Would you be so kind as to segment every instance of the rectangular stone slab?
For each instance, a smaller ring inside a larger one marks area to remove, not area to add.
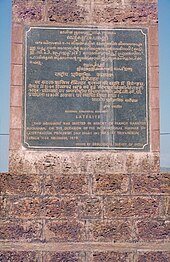
[[[23,132],[23,144],[26,148],[33,149],[113,149],[150,151],[149,130],[148,98],[149,94],[148,67],[148,31],[144,28],[121,28],[89,27],[27,27],[25,30],[25,45],[24,62],[25,66],[24,79]]]

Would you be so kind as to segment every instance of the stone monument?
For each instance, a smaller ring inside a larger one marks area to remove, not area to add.
[[[2,174],[2,194],[3,218],[1,227],[2,261],[71,261],[91,262],[108,261],[169,261],[168,245],[169,235],[168,208],[168,174],[160,174],[159,166],[160,151],[158,57],[158,33],[157,0],[22,0],[13,0],[11,80],[10,163],[9,174]]]

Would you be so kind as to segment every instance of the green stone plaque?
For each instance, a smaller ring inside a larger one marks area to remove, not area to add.
[[[134,150],[149,151],[150,147],[149,136],[149,129],[148,98],[149,94],[148,71],[148,56],[147,52],[148,40],[148,33],[146,29],[142,28],[118,28],[114,29],[110,28],[97,27],[30,27],[25,29],[24,80],[23,133],[23,142],[24,146],[30,149],[94,149]]]

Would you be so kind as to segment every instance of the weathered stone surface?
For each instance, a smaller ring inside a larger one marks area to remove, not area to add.
[[[164,197],[163,200],[163,216],[165,216],[169,217],[170,215],[170,196],[166,197]]]
[[[159,153],[157,154],[149,155],[145,156],[141,154],[138,153],[137,155],[133,154],[130,154],[127,156],[126,167],[127,172],[133,174],[141,174],[156,173],[160,171],[160,158]]]
[[[106,218],[113,218],[120,217],[118,218],[125,217],[154,217],[158,216],[159,212],[160,200],[157,199],[159,198],[143,197],[131,197],[125,196],[127,197],[116,197],[108,198],[108,197],[104,199],[104,211],[105,209],[104,216]]]
[[[134,3],[130,5],[122,5],[118,7],[116,7],[111,4],[99,5],[95,5],[94,10],[94,22],[99,23],[97,24],[102,23],[113,24],[120,23],[124,24],[126,23],[131,24],[135,24],[150,23],[148,22],[152,21],[155,23],[159,22],[158,21],[158,16],[157,14],[158,12],[156,3],[139,3],[141,4],[134,2],[136,3]]]
[[[61,218],[59,219],[66,218],[72,218],[77,216],[77,208],[78,200],[77,202],[75,198],[61,198],[52,197],[48,198],[44,198],[43,201],[43,216],[45,216],[47,218]]]
[[[0,223],[0,240],[3,240],[22,241],[20,242],[24,241],[28,242],[33,241],[40,241],[42,237],[42,222],[37,220],[33,221],[35,220],[1,220]]]
[[[98,219],[102,218],[102,200],[99,198],[81,198],[81,201],[79,205],[79,215],[81,219]]]
[[[23,57],[22,56],[23,48],[22,44],[17,43],[13,43],[12,48],[12,61],[10,61],[14,64],[22,65],[22,61]]]
[[[100,152],[99,154],[99,152],[95,154],[89,154],[87,160],[88,158],[89,163],[88,164],[88,169],[91,173],[100,174],[102,173],[105,174],[107,169],[107,174],[120,173],[126,173],[126,161],[127,157],[126,153],[122,152],[121,153],[104,152],[106,153]]]
[[[12,86],[10,91],[11,93],[10,102],[10,106],[16,107],[17,106],[22,106],[22,87],[20,86]],[[21,141],[20,142],[21,144]]]
[[[41,201],[42,202],[41,198],[37,197],[33,198],[25,197],[27,198],[13,198],[10,200],[8,200],[8,207],[10,216],[14,218],[36,218],[40,216],[41,216],[42,205]]]
[[[22,80],[23,82],[22,77],[22,65],[18,65],[12,64],[11,67],[11,85],[16,86],[22,85]]]
[[[90,240],[93,241],[103,241],[123,242],[128,242],[132,241],[133,235],[132,228],[129,222],[128,222],[124,220],[115,220],[113,221],[98,221],[92,222],[91,221],[89,230],[90,234]]]
[[[54,221],[52,220],[46,221],[45,226],[45,237],[46,241],[51,242],[66,242],[73,241],[77,242],[86,240],[85,235],[85,226],[83,222],[78,222],[75,220],[71,220],[71,218],[68,222],[68,220],[58,221]]]
[[[170,236],[170,221],[166,220],[152,220],[148,221],[139,221],[136,223],[137,229],[137,236],[139,241],[153,241],[160,240],[164,241],[165,240],[169,240]]]
[[[1,173],[0,176],[0,191],[1,195],[37,195],[41,193],[41,176],[25,174],[20,175],[16,174],[6,173]]]
[[[87,6],[81,6],[77,5],[77,1],[75,0],[70,0],[66,1],[56,1],[48,7],[48,21],[51,22],[62,22],[66,24],[67,23],[79,22],[80,23],[87,22],[87,20],[89,16],[89,12]]]
[[[147,253],[139,253],[137,258],[136,261],[137,262],[148,262],[152,261],[157,262],[166,262],[170,261],[170,253],[168,252],[147,252],[149,253],[145,252]]]
[[[51,195],[65,195],[69,194],[76,195],[81,195],[88,194],[88,179],[86,175],[81,174],[75,175],[77,174],[71,175],[61,175],[51,174],[44,176],[44,194]]]
[[[132,191],[133,193],[142,194],[169,194],[170,192],[170,175],[168,174],[135,174],[137,175],[132,175]]]
[[[23,26],[21,24],[15,23],[13,21],[12,28],[12,43],[23,43]]]
[[[29,261],[36,262],[41,262],[41,254],[40,256],[39,252],[32,251],[26,252],[28,251],[3,251],[5,252],[0,252],[0,261],[3,262],[31,262]]]
[[[111,261],[118,262],[128,262],[132,261],[131,258],[132,258],[132,254],[131,253],[119,252],[115,252],[112,251],[108,252],[94,252],[93,255],[92,261],[95,262],[107,262]]]
[[[87,171],[88,165],[88,159],[85,154],[83,157],[82,152],[76,153],[78,152],[70,153],[68,152],[67,154],[63,153],[59,153],[59,154],[56,152],[52,154],[45,153],[35,162],[37,172],[40,173],[60,175],[72,174],[71,175],[81,174]],[[31,166],[31,161],[30,164]]]
[[[44,8],[43,1],[14,1],[13,6],[13,21],[16,22],[24,22],[22,23],[29,22],[36,22],[41,21],[45,18],[44,15]]]
[[[129,176],[127,175],[114,173],[112,174],[102,174],[98,173],[100,174],[94,174],[93,177],[93,192],[98,195],[106,195],[119,194],[123,194],[128,192],[129,190]]]
[[[24,158],[22,151],[11,151],[10,153],[9,170],[16,173],[45,174],[57,174],[55,175],[75,174],[90,173],[105,174],[107,169],[107,174],[113,174],[120,173],[118,174],[136,173],[138,174],[155,173],[159,172],[160,168],[160,162],[159,153],[151,154],[153,153],[136,153],[138,154],[127,152],[94,152],[67,152],[67,154],[60,152],[56,152],[50,153],[38,151],[40,152],[27,151],[24,154]]]
[[[6,198],[2,197],[0,197],[0,214],[1,218],[5,217],[7,214],[6,202]]]
[[[8,211],[8,215],[13,218],[58,218],[62,219],[63,218],[69,218],[78,216],[78,212],[77,210],[78,206],[78,202],[79,201],[74,198],[67,198],[45,197],[46,198],[38,197],[26,197],[22,198],[14,197],[13,198],[9,198],[6,202],[6,210]]]
[[[43,257],[44,261],[47,262],[57,262],[61,261],[74,262],[72,261],[77,262],[85,262],[85,254],[78,252],[46,252]]]

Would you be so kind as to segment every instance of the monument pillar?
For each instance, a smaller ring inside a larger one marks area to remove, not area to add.
[[[2,174],[3,190],[3,217],[1,230],[2,258],[11,261],[95,261],[160,261],[169,259],[168,246],[169,235],[168,208],[168,174],[160,174],[159,84],[157,0],[65,0],[57,1],[51,0],[27,1],[13,0],[13,9],[11,80],[11,91],[10,152],[9,174]]]
[[[51,158],[57,168],[57,161],[61,163],[66,158],[69,163],[73,159],[78,161],[75,165],[81,165],[82,161],[96,166],[96,159],[100,158],[101,162],[106,164],[105,170],[107,173],[107,161],[116,161],[120,159],[120,168],[115,164],[113,171],[127,172],[144,170],[159,171],[159,93],[158,70],[158,39],[157,16],[157,1],[90,1],[38,1],[36,5],[34,1],[13,1],[13,27],[11,77],[11,114],[10,137],[10,171],[20,170],[33,173],[41,172],[47,159]]]

